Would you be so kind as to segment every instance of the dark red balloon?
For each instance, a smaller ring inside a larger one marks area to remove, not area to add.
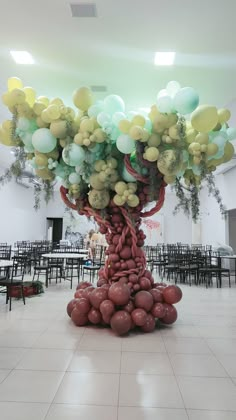
[[[150,311],[152,307],[154,302],[153,297],[148,291],[140,291],[135,295],[135,299],[134,301],[135,305],[137,308],[141,308],[148,312],[149,311]]]
[[[129,277],[129,281],[134,284],[138,283],[138,275],[136,274],[130,274]]]
[[[72,310],[73,310],[77,301],[77,299],[73,299],[68,303],[67,308],[67,313],[70,318],[71,316]]]
[[[142,331],[145,332],[152,332],[155,328],[156,326],[155,319],[151,314],[147,314],[147,318],[146,322],[141,328]]]
[[[131,313],[135,308],[134,304],[132,300],[130,300],[122,309],[128,312],[129,313]]]
[[[78,291],[77,289],[74,295],[74,297],[78,299],[78,298],[82,298],[84,295],[84,289],[79,289]]]
[[[88,299],[89,297],[89,296],[95,288],[96,287],[91,286],[87,287],[87,288],[83,290],[83,298],[84,298]]]
[[[136,268],[136,264],[134,260],[132,259],[127,260],[126,262],[128,269],[132,269]]]
[[[126,260],[130,259],[132,255],[130,246],[123,246],[122,250],[120,252],[120,254],[119,252],[121,258]]]
[[[142,277],[139,282],[140,286],[142,290],[147,290],[151,289],[151,284],[150,280],[144,277]]]
[[[136,292],[140,290],[140,285],[136,283],[136,284],[133,285],[134,292],[135,290]]]
[[[154,301],[155,302],[164,302],[163,294],[162,291],[159,290],[154,288],[155,289],[151,289],[149,292],[152,294]]]
[[[165,302],[170,304],[174,304],[180,301],[182,297],[182,292],[180,288],[178,286],[174,285],[172,285],[165,287],[165,289],[163,291],[163,295]]]
[[[76,303],[76,308],[79,312],[83,314],[87,314],[91,308],[91,305],[88,299],[84,298],[80,298]]]
[[[131,314],[131,317],[133,321],[136,326],[143,326],[147,321],[147,312],[140,308],[136,308],[138,309],[134,309]]]
[[[75,307],[72,312],[71,314],[71,318],[75,325],[79,326],[83,326],[87,324],[88,322],[88,318],[87,314],[83,314]]]
[[[88,314],[88,318],[91,323],[96,325],[97,324],[101,323],[102,319],[102,316],[99,310],[94,308],[91,308]]]
[[[100,312],[101,312],[103,316],[109,316],[111,317],[115,311],[115,307],[114,303],[110,300],[107,299],[102,302],[100,306]]]
[[[109,290],[108,295],[109,299],[116,305],[126,305],[128,302],[130,298],[130,290],[128,286],[119,282],[112,284]]]
[[[178,316],[176,308],[172,305],[171,304],[163,303],[163,305],[165,309],[165,313],[164,317],[159,320],[165,324],[170,324],[174,323],[177,319]]]
[[[165,315],[166,311],[165,307],[162,303],[158,302],[154,303],[154,304],[152,308],[151,313],[154,317],[155,318],[163,318]]]
[[[130,329],[132,324],[131,317],[129,313],[123,310],[119,311],[118,311],[112,316],[111,321],[111,327],[115,333],[116,332],[118,335],[122,335],[127,333]]]
[[[108,293],[108,292],[106,289],[99,287],[92,291],[93,292],[89,295],[89,299],[91,304],[94,308],[99,309],[100,305],[103,301],[107,299]]]
[[[97,281],[97,286],[100,287],[105,284],[107,284],[107,281],[103,278],[102,277],[98,279],[100,280]]]

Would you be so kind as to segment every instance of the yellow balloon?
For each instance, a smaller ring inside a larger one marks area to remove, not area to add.
[[[22,117],[21,116],[27,117],[32,111],[28,103],[26,102],[23,103],[16,106],[16,107],[18,115],[18,116]]]
[[[145,152],[144,157],[147,161],[152,162],[157,161],[157,160],[159,156],[159,150],[155,147],[148,147]]]
[[[145,118],[141,115],[135,115],[132,119],[131,121],[132,125],[135,125],[139,126],[144,127],[144,126],[146,122]]]
[[[207,152],[206,152],[208,156],[212,156],[216,154],[218,151],[218,145],[217,145],[213,143],[212,143],[208,145],[207,148]]]
[[[36,99],[36,94],[35,90],[31,87],[24,87],[23,90],[26,96],[26,102],[32,107]]]
[[[37,99],[37,101],[42,103],[47,107],[49,104],[49,99],[45,96],[39,96]]]
[[[15,88],[21,89],[23,88],[23,84],[21,80],[22,79],[20,79],[16,77],[10,77],[12,78],[8,78],[8,82],[7,83],[9,92],[10,92],[15,89],[17,89]]]
[[[12,128],[13,128],[12,125],[12,121],[10,120],[5,120],[2,124],[3,131],[4,130],[10,132],[11,132]]]
[[[234,147],[231,142],[227,142],[225,145],[224,150],[223,161],[224,163],[230,161],[232,158],[234,154]]]
[[[61,106],[65,104],[63,103],[62,99],[58,98],[52,98],[54,99],[50,100],[49,104],[50,102],[50,105],[54,104],[53,105]]]
[[[230,118],[231,114],[230,110],[226,109],[227,108],[223,108],[218,110],[218,119],[219,123],[223,123],[227,122]]]
[[[33,109],[36,115],[39,116],[41,115],[42,111],[46,108],[45,104],[41,103],[43,102],[36,101],[33,106]]]
[[[42,119],[39,115],[36,119],[37,126],[40,128],[47,128],[49,124],[50,123],[47,123],[44,121]]]
[[[50,125],[50,130],[53,135],[57,138],[63,139],[66,137],[67,131],[67,124],[65,120],[61,120],[60,119],[53,121]]]
[[[207,133],[198,133],[196,136],[195,141],[200,144],[203,145],[207,145],[209,140],[209,137]]]
[[[47,109],[44,109],[41,114],[41,118],[43,122],[48,123],[50,123],[52,120],[50,117],[47,112]]]
[[[120,206],[124,205],[126,200],[125,199],[124,197],[117,194],[116,194],[113,199],[114,203],[119,206]]]
[[[142,138],[143,134],[143,128],[140,126],[132,126],[129,131],[129,136],[134,140],[140,140]]]
[[[42,154],[37,154],[35,157],[35,161],[36,165],[40,167],[44,167],[47,166],[48,162],[48,159],[46,155]]]
[[[10,107],[14,105],[14,101],[13,101],[9,92],[5,92],[2,96],[2,101],[5,106]]]
[[[36,174],[36,175],[45,180],[53,180],[55,176],[48,168],[43,168],[45,169],[37,169],[35,170]]]
[[[119,129],[122,133],[127,134],[129,131],[131,127],[131,122],[129,120],[123,119],[125,120],[121,120],[118,125]]]
[[[186,133],[186,142],[190,144],[191,143],[197,141],[196,139],[197,133],[197,131],[192,128],[191,128],[187,130]]]
[[[75,106],[79,109],[83,111],[87,111],[90,106],[92,105],[93,101],[93,97],[92,93],[90,89],[86,87],[82,87],[74,92],[73,97],[73,101]]]
[[[58,106],[56,105],[49,105],[46,110],[47,116],[52,120],[57,120],[60,116],[60,110]]]
[[[0,128],[0,143],[6,146],[14,146],[15,144],[15,143],[11,136],[11,132],[8,130],[9,131],[4,130],[1,126]]]
[[[161,143],[161,139],[160,135],[156,133],[152,133],[149,138],[147,144],[148,142],[148,146],[149,146],[152,147],[150,146],[156,147],[160,145]]]
[[[212,130],[216,125],[218,122],[218,115],[216,107],[207,105],[201,105],[192,113],[191,120],[191,121],[193,128],[200,132],[204,132],[205,133]]]
[[[16,105],[24,103],[26,99],[26,96],[24,91],[20,89],[16,88],[17,89],[13,89],[10,93],[10,99],[12,102],[11,104],[15,106]]]

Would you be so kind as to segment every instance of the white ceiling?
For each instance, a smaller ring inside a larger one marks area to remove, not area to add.
[[[118,94],[123,97],[129,110],[150,106],[155,102],[157,92],[171,80],[178,80],[182,86],[192,86],[200,93],[200,102],[222,106],[229,103],[234,104],[236,97],[236,27],[235,23],[236,9],[236,0],[115,0],[96,0],[98,18],[72,18],[68,0],[9,0],[1,2],[0,23],[0,57],[1,61],[0,84],[0,93],[5,92],[7,77],[18,76],[23,80],[24,84],[35,88],[38,95],[59,96],[70,106],[73,91],[79,86],[103,85],[107,86],[107,94],[97,94],[96,98],[100,99],[109,93]],[[154,51],[164,51],[177,51],[176,64],[172,67],[154,67]],[[29,66],[15,64],[9,54],[10,49],[29,51],[35,58],[37,64]],[[0,104],[0,120],[6,116],[6,109]],[[234,122],[236,127],[236,112]],[[71,3],[80,3],[75,0]]]

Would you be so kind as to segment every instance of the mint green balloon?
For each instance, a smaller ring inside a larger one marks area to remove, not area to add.
[[[80,175],[75,172],[74,172],[70,174],[69,177],[69,182],[72,184],[79,184],[81,180],[81,179]]]
[[[124,112],[125,110],[125,105],[123,100],[120,96],[116,95],[108,95],[104,100],[104,111],[109,114],[112,115],[117,112]]]
[[[85,158],[85,153],[84,149],[80,146],[74,143],[70,144],[64,148],[62,153],[62,157],[65,163],[70,166],[76,166],[83,162]]]
[[[118,136],[116,143],[116,146],[119,151],[124,154],[129,154],[136,150],[135,144],[135,141],[125,134]]]
[[[40,128],[33,133],[32,138],[32,143],[35,149],[40,152],[43,153],[48,153],[55,149],[55,148],[57,144],[57,139],[56,139],[48,128]]]
[[[197,107],[199,103],[199,96],[198,94],[193,88],[189,87],[184,87],[177,92],[174,98],[174,107],[176,111],[183,115],[188,114],[194,111]]]

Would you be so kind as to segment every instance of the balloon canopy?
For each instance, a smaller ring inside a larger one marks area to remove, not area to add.
[[[155,192],[157,186],[169,184],[180,185],[180,181],[197,191],[203,179],[216,170],[217,166],[230,160],[235,152],[231,142],[236,136],[236,129],[228,126],[230,111],[226,109],[218,109],[214,105],[204,104],[199,105],[199,96],[193,87],[181,87],[177,81],[171,81],[156,95],[156,101],[146,113],[143,109],[127,111],[123,98],[115,94],[107,95],[103,101],[96,101],[88,87],[81,87],[73,92],[73,100],[76,110],[66,105],[60,97],[52,98],[37,95],[32,87],[24,87],[22,81],[16,77],[10,77],[7,82],[8,90],[2,95],[2,100],[13,115],[12,120],[5,120],[0,127],[0,142],[7,146],[15,146],[22,151],[21,155],[31,164],[38,176],[50,183],[57,177],[68,190],[69,195],[83,206],[83,200],[87,200],[92,208],[102,210],[113,199],[117,206],[124,206],[132,208],[139,206],[144,186],[150,186],[146,199],[152,201],[157,199]]]

